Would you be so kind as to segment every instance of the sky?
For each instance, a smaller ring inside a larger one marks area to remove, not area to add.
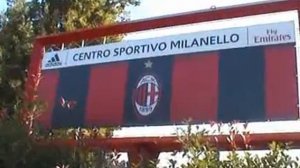
[[[7,6],[6,4],[6,0],[0,0],[0,12],[4,11]]]
[[[241,4],[244,3],[251,3],[256,2],[267,1],[265,0],[141,0],[141,5],[137,7],[134,7],[130,8],[131,14],[131,18],[132,20],[141,19],[152,17],[158,17],[156,16],[166,15],[191,11],[206,9],[208,9],[213,6],[217,7],[216,8],[224,6]]]

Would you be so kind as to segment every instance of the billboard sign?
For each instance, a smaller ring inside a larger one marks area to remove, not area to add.
[[[136,40],[57,51],[45,53],[42,62],[42,71],[43,77],[39,90],[39,95],[48,105],[45,113],[41,116],[40,121],[47,127],[55,127],[117,125],[127,126],[138,125],[154,125],[175,124],[191,117],[195,123],[213,121],[221,121],[226,122],[234,120],[247,121],[286,120],[299,118],[297,104],[298,100],[296,70],[296,57],[294,23],[290,22],[277,23],[251,26],[175,35],[148,39]]]

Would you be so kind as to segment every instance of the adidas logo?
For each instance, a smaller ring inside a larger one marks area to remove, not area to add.
[[[62,64],[62,63],[59,58],[58,55],[59,54],[55,54],[50,60],[49,59],[45,66],[46,67],[61,66]]]

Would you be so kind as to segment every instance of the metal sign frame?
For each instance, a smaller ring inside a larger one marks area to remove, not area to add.
[[[212,9],[204,11],[198,11],[190,13],[185,13],[181,14],[135,21],[103,26],[97,28],[77,30],[77,31],[39,37],[34,42],[31,60],[28,73],[28,79],[25,88],[25,98],[27,103],[31,103],[36,99],[35,95],[41,74],[41,62],[44,52],[46,46],[57,44],[63,44],[85,40],[92,40],[96,38],[113,35],[147,30],[189,24],[226,19],[227,19],[278,12],[281,12],[293,10],[300,12],[300,4],[298,0],[287,0],[283,1],[273,1],[255,4],[229,7],[228,8]],[[143,159],[149,159],[157,157],[160,152],[167,151],[178,150],[182,146],[175,136],[171,137],[148,137],[110,138],[88,139],[84,140],[86,145],[92,147],[97,147],[110,150],[115,149],[119,151],[124,151],[129,152],[129,157],[132,162],[139,162],[141,155],[149,157]],[[300,147],[300,132],[295,132],[293,133],[280,133],[258,134],[250,134],[249,137],[252,140],[248,143],[256,149],[265,149],[270,141],[293,142],[293,147],[298,148]],[[227,140],[228,135],[206,136],[206,138],[220,149],[230,149],[232,146]],[[76,140],[69,140],[57,139],[48,143],[52,143],[62,145],[69,145],[74,146],[79,144]],[[235,141],[238,147],[245,150],[245,142],[242,136],[237,135]],[[29,115],[28,111],[24,110],[23,115],[28,119]],[[32,121],[28,123],[28,127],[32,126]],[[216,138],[218,139],[218,144],[213,140]]]

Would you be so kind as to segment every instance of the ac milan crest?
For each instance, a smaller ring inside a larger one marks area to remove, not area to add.
[[[134,91],[133,96],[133,103],[136,110],[139,114],[143,116],[147,116],[151,114],[155,109],[158,104],[158,102],[160,98],[161,88],[159,83],[155,76],[151,74],[147,74],[140,78]],[[145,63],[145,68],[152,68],[152,62],[149,61]]]

